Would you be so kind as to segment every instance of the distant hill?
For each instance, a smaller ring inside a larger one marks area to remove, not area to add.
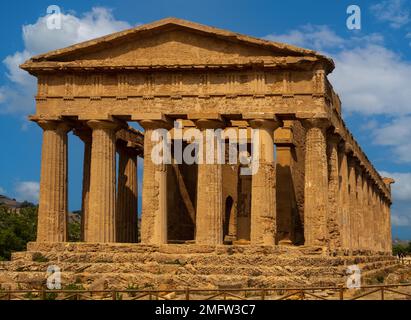
[[[27,201],[20,202],[15,199],[13,199],[3,195],[0,195],[0,206],[3,207],[4,207],[12,211],[19,211],[19,209],[29,207],[35,207],[35,205],[34,204]]]
[[[6,207],[10,209],[16,209],[21,208],[22,204],[21,202],[16,201],[16,199],[12,199],[6,196],[2,195],[0,195],[0,205]]]

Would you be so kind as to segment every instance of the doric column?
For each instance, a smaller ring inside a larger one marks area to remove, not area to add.
[[[274,155],[274,130],[279,127],[280,123],[278,120],[260,119],[253,119],[248,122],[253,129],[258,129],[258,144],[253,152],[258,155],[258,170],[252,176],[251,205],[251,220],[250,239],[252,244],[271,245],[275,245],[277,227],[276,222],[276,167]]]
[[[137,236],[138,227],[137,222],[137,150],[128,147],[126,142],[118,142],[117,150],[119,155],[119,167],[118,186],[117,197],[116,220],[116,234],[117,242],[121,242],[130,243],[138,241]]]
[[[201,163],[198,164],[197,179],[197,196],[196,221],[195,240],[197,244],[206,244],[213,245],[222,244],[223,240],[223,215],[222,192],[222,166],[218,158],[219,139],[213,135],[212,129],[222,128],[223,124],[220,120],[199,119],[195,121],[196,125],[202,132],[202,145],[199,149],[202,156],[200,154]],[[207,150],[210,154],[214,149],[214,155],[206,157]],[[207,157],[209,161],[205,161]]]
[[[385,204],[385,208],[387,225],[386,235],[387,233],[386,240],[387,238],[386,245],[386,252],[390,254],[392,253],[392,235],[391,224],[390,205],[389,200],[386,200]]]
[[[83,168],[82,191],[82,203],[81,226],[81,237],[82,241],[88,241],[86,238],[87,232],[86,232],[88,224],[89,214],[89,201],[90,179],[91,151],[92,139],[92,131],[88,128],[83,128],[79,129],[75,129],[74,132],[84,143]]]
[[[363,241],[362,243],[364,229],[363,220],[364,213],[363,192],[362,169],[360,164],[357,159],[355,168],[356,178],[356,210],[355,212],[356,216],[355,220],[357,227],[356,226],[355,243],[355,247],[358,249],[363,249]]]
[[[381,195],[378,186],[376,186],[376,193],[377,197],[376,201],[376,205],[377,221],[376,225],[377,229],[377,250],[381,252],[382,250],[383,252],[383,242],[385,241],[383,233],[384,216],[383,215],[381,203]]]
[[[67,167],[68,163],[67,158],[67,134],[69,127],[66,123],[59,121],[38,121],[39,126],[41,126],[43,130],[42,154],[41,163],[40,194],[38,215],[37,238],[37,242],[62,242],[67,241]]]
[[[341,234],[342,233],[340,220],[339,214],[341,213],[339,209],[339,198],[340,194],[339,181],[339,170],[338,147],[341,137],[334,134],[332,134],[327,137],[328,155],[328,175],[329,173],[328,182],[328,211],[327,224],[328,234],[330,241],[329,243],[331,248],[338,248],[342,247]]]
[[[340,223],[342,231],[342,245],[345,249],[349,249],[351,247],[350,238],[350,205],[348,173],[348,154],[353,151],[350,146],[344,141],[340,146],[339,153],[340,151],[340,171],[339,169],[341,183],[340,184],[339,208],[340,212]]]
[[[370,204],[369,183],[369,179],[367,171],[364,171],[363,180],[363,205],[364,209],[363,226],[363,233],[364,231],[363,239],[364,243],[363,248],[367,250],[371,250],[371,243],[370,245],[371,239],[371,229],[370,227],[372,222]]]
[[[349,209],[350,223],[350,241],[349,239],[350,245],[350,249],[354,250],[357,249],[357,240],[356,242],[358,232],[357,209],[357,194],[356,196],[357,189],[356,172],[355,174],[356,159],[353,157],[348,157],[348,171],[349,193],[349,203],[350,211]]]
[[[92,120],[87,123],[92,129],[92,141],[89,198],[89,215],[88,224],[85,236],[88,242],[115,242],[115,206],[116,184],[116,155],[115,153],[116,131],[119,127],[117,123],[109,121]]]
[[[167,244],[167,166],[164,162],[156,163],[152,156],[154,146],[160,142],[152,141],[153,135],[156,129],[170,129],[167,122],[160,120],[143,120],[139,122],[144,128],[144,169],[143,176],[142,199],[141,234],[141,242],[147,244]]]
[[[391,219],[390,208],[391,202],[389,198],[385,197],[384,198],[384,204],[387,227],[386,228],[386,239],[387,237],[386,246],[386,252],[390,254],[392,253],[392,238],[391,223]],[[395,180],[391,178],[386,177],[382,179],[391,194],[391,184],[395,183]]]
[[[306,245],[319,245],[323,246],[328,245],[329,241],[328,235],[327,224],[328,198],[328,174],[326,133],[329,123],[327,119],[311,119],[304,120],[303,124],[306,129],[305,160],[305,186],[304,209],[304,232]]]
[[[375,241],[376,251],[380,251],[382,250],[381,245],[381,237],[382,239],[381,233],[381,229],[382,217],[380,207],[380,198],[378,186],[375,183],[374,186],[375,195],[374,204],[374,215],[375,219],[374,223],[375,237]]]
[[[378,224],[378,219],[376,201],[377,196],[376,195],[375,185],[373,181],[371,179],[371,203],[372,221],[371,225],[372,231],[372,242],[371,246],[373,251],[378,251],[378,228],[377,230]]]

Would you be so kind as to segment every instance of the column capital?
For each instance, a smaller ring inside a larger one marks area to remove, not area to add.
[[[355,157],[356,162],[355,160],[355,169],[358,174],[362,173],[363,171],[363,166],[360,160],[356,158]]]
[[[88,126],[93,129],[109,129],[117,131],[119,129],[123,126],[123,124],[117,121],[101,120],[91,120],[87,121],[87,123]]]
[[[385,184],[389,187],[391,186],[391,184],[395,183],[395,180],[389,177],[383,177],[382,179]]]
[[[275,117],[273,118],[275,119],[267,119],[259,118],[249,119],[248,122],[250,126],[254,129],[258,129],[262,128],[265,129],[274,130],[281,126],[282,122]]]
[[[301,121],[302,124],[306,130],[313,128],[318,128],[324,130],[328,129],[331,125],[331,123],[329,119],[325,118],[308,118],[310,119],[305,119]]]
[[[200,130],[207,129],[220,129],[225,127],[225,124],[223,120],[213,119],[199,118],[201,119],[193,120],[197,128],[202,129]]]
[[[163,120],[147,119],[143,119],[145,120],[140,120],[139,123],[144,129],[166,129],[168,130],[174,127],[171,121],[167,120]]]
[[[351,157],[348,157],[347,162],[348,162],[348,166],[351,167],[355,168],[357,165],[357,161],[359,160],[355,157],[353,156],[349,156]]]
[[[71,129],[71,127],[69,123],[64,121],[58,120],[38,120],[37,123],[43,130],[51,130],[60,131],[64,133],[66,133],[70,131]]]
[[[340,135],[334,133],[330,133],[332,134],[327,135],[327,142],[332,145],[334,146],[338,146],[338,145],[342,139]]]
[[[340,144],[340,151],[346,154],[347,155],[352,154],[353,152],[353,148],[351,144],[343,140],[342,140]]]

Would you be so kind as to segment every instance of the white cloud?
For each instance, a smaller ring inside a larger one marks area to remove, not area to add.
[[[404,172],[406,173],[391,172],[381,171],[380,174],[384,177],[389,177],[394,179],[395,183],[391,185],[393,197],[394,201],[411,201],[411,173]]]
[[[394,206],[391,212],[391,222],[393,226],[411,226],[411,213],[410,209],[411,205],[411,173],[405,172],[392,172],[380,171],[381,176],[390,177],[394,179],[395,183],[391,185],[393,202]]]
[[[410,15],[410,11],[407,5],[409,6],[408,1],[410,0],[385,0],[371,6],[370,9],[373,14],[376,18],[378,20],[382,22],[387,22],[393,28],[399,29],[403,26],[408,24],[411,20]]]
[[[47,29],[47,16],[40,17],[34,24],[24,25],[22,35],[25,46],[23,50],[7,56],[3,61],[7,69],[7,75],[11,84],[0,87],[0,113],[9,113],[26,114],[33,111],[34,107],[34,101],[33,96],[36,90],[36,85],[35,78],[19,68],[19,65],[31,56],[67,46],[132,27],[126,22],[115,19],[110,9],[101,7],[97,7],[79,17],[72,14],[61,14],[62,21],[61,25],[61,29]]]
[[[91,11],[86,13],[81,17],[77,17],[71,14],[61,14],[61,29],[53,29],[51,30],[47,28],[47,16],[39,18],[36,23],[23,26],[23,38],[26,50],[31,53],[36,54],[64,47],[118,31],[126,29],[131,27],[128,22],[116,20],[109,9],[101,7],[94,7]]]
[[[411,114],[411,90],[409,90],[409,79],[411,79],[411,62],[403,59],[400,55],[384,46],[384,37],[379,34],[364,35],[356,33],[348,39],[342,38],[327,26],[310,26],[304,26],[297,30],[293,30],[285,34],[272,34],[266,37],[269,40],[284,42],[321,51],[335,60],[336,68],[329,77],[335,88],[342,98],[343,112],[355,112],[367,115],[384,114],[396,114],[400,115]]]
[[[39,198],[39,184],[38,182],[30,181],[22,181],[17,183],[16,182],[15,189],[16,199],[19,201],[27,201],[37,203]]]
[[[308,25],[302,26],[300,30],[293,30],[288,33],[284,34],[271,34],[263,38],[268,40],[296,45],[301,47],[310,48],[317,50],[323,50],[329,48],[341,48],[344,44],[345,40],[339,36],[331,29],[327,26],[323,25]]]
[[[392,157],[395,161],[393,162],[407,163],[411,163],[411,116],[406,116],[402,117],[396,118],[385,124],[374,128],[370,130],[374,139],[374,144],[378,145],[391,147],[394,156]]]
[[[411,77],[411,62],[400,59],[402,58],[392,51],[378,44],[369,43],[364,46],[351,49],[344,49],[335,56],[336,69],[330,76],[331,81],[336,89],[342,97],[344,110],[351,112],[357,112],[368,115],[373,114],[406,114],[411,113],[411,92],[409,89],[409,80]]]
[[[395,213],[394,212],[391,216],[391,224],[398,227],[411,226],[411,218],[407,216],[403,215],[399,215]]]
[[[0,193],[1,195],[5,195],[6,194],[6,190],[0,186]]]

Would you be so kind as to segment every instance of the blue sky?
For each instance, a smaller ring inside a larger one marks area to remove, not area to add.
[[[37,201],[40,167],[41,129],[26,120],[26,116],[34,112],[34,80],[16,66],[32,55],[151,21],[173,16],[258,37],[286,42],[321,51],[331,56],[336,61],[336,69],[330,77],[335,88],[342,100],[344,117],[349,127],[377,169],[384,175],[390,175],[398,182],[393,185],[394,204],[392,208],[393,235],[405,239],[411,239],[411,89],[411,0],[349,1],[302,1],[226,0],[190,1],[127,1],[29,1],[15,0],[1,3],[0,18],[0,35],[2,42],[0,49],[0,171],[0,193],[22,200]],[[69,210],[80,209],[82,158],[82,143],[71,135],[69,141]],[[44,18],[48,5],[58,5],[64,15],[62,30],[53,32],[44,27]],[[361,7],[361,30],[349,30],[346,26],[347,8],[351,3]]]

